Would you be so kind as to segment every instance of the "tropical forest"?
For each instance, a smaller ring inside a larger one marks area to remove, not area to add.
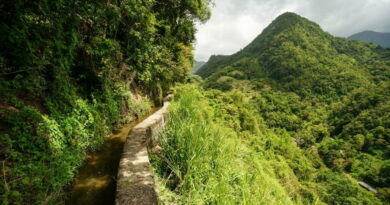
[[[218,0],[101,0],[34,1],[0,1],[0,203],[4,205],[66,204],[165,205],[286,205],[290,204],[341,205],[390,205],[390,48],[367,39],[357,40],[337,36],[324,30],[321,25],[295,12],[285,11],[279,13],[261,30],[256,31],[255,38],[231,54],[211,54],[207,62],[196,60],[198,26],[213,22],[214,11],[222,1]],[[212,47],[222,46],[210,42]]]

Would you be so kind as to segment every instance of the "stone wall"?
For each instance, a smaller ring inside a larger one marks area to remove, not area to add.
[[[157,148],[157,141],[158,133],[163,130],[167,119],[170,96],[164,100],[164,106],[139,124],[134,127],[127,138],[124,147],[123,153],[120,162],[117,180],[116,205],[157,205],[158,201],[156,192],[154,188],[154,181],[151,169],[151,166],[148,154],[148,148],[152,150]]]

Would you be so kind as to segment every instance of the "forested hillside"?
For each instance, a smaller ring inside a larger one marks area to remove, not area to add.
[[[187,204],[388,204],[390,199],[390,161],[389,157],[390,143],[390,51],[370,43],[362,43],[334,37],[324,31],[316,24],[293,13],[285,13],[272,22],[255,40],[242,50],[232,56],[213,56],[197,73],[205,78],[203,82],[193,78],[194,85],[188,85],[177,89],[167,132],[160,142],[163,152],[155,158],[155,168],[166,189],[162,189],[168,204],[175,200]],[[375,194],[359,186],[357,181],[362,181],[377,189]]]
[[[205,21],[209,16],[209,0],[138,0],[92,1],[71,0],[65,1],[48,1],[44,0],[32,1],[0,1],[0,141],[1,173],[0,198],[2,204],[59,204],[64,199],[63,187],[71,182],[86,153],[99,147],[107,135],[122,124],[141,116],[154,105],[160,105],[164,93],[177,81],[181,81],[192,67],[192,45],[194,41],[195,21]]]

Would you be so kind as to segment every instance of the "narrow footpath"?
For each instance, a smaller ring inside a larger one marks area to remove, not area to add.
[[[152,174],[148,150],[152,151],[158,148],[157,142],[160,134],[164,129],[168,116],[168,108],[170,104],[169,101],[172,96],[170,95],[164,99],[164,106],[159,110],[132,129],[125,144],[119,166],[117,182],[117,186],[115,204],[118,205],[158,205],[158,197],[155,188],[153,173]]]

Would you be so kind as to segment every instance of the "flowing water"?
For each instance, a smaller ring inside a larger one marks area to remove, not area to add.
[[[129,124],[128,124],[113,134],[107,139],[99,150],[88,155],[83,165],[79,170],[78,174],[74,180],[73,184],[69,191],[69,197],[66,204],[73,205],[107,205],[114,204],[115,200],[116,184],[116,178],[123,147],[127,137],[132,128],[149,116],[149,115],[146,116]],[[154,113],[157,109],[154,109],[150,114]]]

